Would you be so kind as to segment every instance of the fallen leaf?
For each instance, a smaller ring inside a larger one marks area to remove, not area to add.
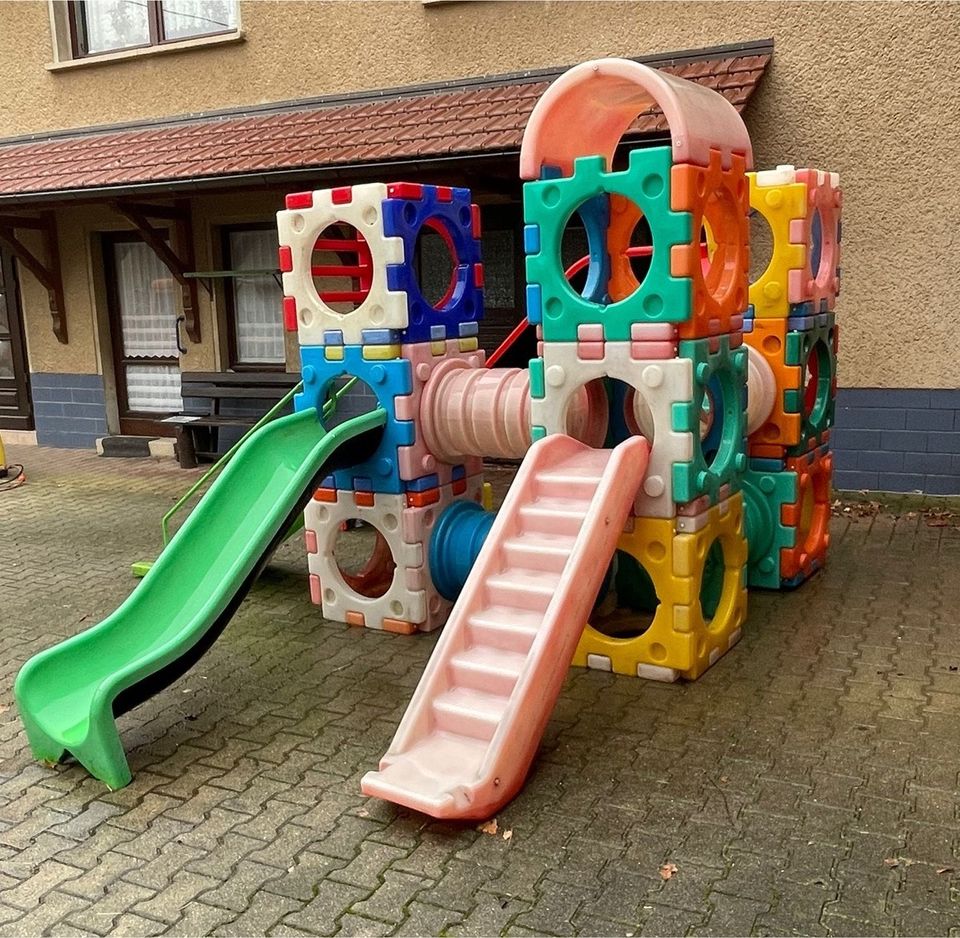
[[[720,775],[719,782],[722,784],[726,784],[729,780],[727,776],[722,775],[721,777]]]
[[[659,868],[660,877],[665,881],[670,880],[674,874],[678,873],[678,867],[672,863],[666,863]]]
[[[884,865],[890,868],[893,868],[899,866],[899,860],[896,858],[887,858],[883,860]]]
[[[509,841],[512,839],[513,833],[512,829],[504,832],[502,836],[504,841]]]
[[[496,835],[498,831],[498,823],[496,817],[486,822],[477,826],[477,830],[488,835]]]
[[[7,712],[10,708],[9,705],[0,705],[0,714]]]
[[[954,867],[945,867],[937,869],[937,875],[941,875],[947,873],[954,872]]]

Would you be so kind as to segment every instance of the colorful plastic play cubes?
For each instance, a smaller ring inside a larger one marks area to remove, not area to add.
[[[749,287],[750,314],[759,320],[833,311],[840,286],[840,252],[842,195],[838,174],[784,165],[772,170],[748,173],[751,209],[763,216],[770,228],[770,259],[765,269]]]
[[[484,366],[477,336],[483,305],[479,212],[466,189],[406,183],[357,185],[289,195],[278,219],[286,326],[299,334],[304,389],[295,399],[296,410],[322,409],[347,381],[361,384],[345,391],[339,411],[364,404],[382,408],[388,416],[376,451],[362,463],[337,469],[324,479],[305,513],[311,596],[330,619],[395,631],[431,630],[442,624],[450,605],[433,589],[425,546],[439,509],[460,499],[477,497],[482,484],[480,455],[433,451],[424,432],[421,410],[423,392],[438,365],[451,362],[475,372]],[[420,282],[417,259],[428,246],[448,252],[452,274],[437,298]],[[344,528],[355,532],[358,545],[366,537],[372,550],[365,566],[349,572],[338,562],[334,547]]]
[[[697,678],[739,640],[747,609],[746,573],[747,545],[743,530],[743,500],[738,493],[696,515],[685,517],[682,531],[673,519],[635,518],[632,529],[620,537],[617,554],[589,625],[584,631],[573,660],[578,665],[664,681]]]
[[[432,528],[445,508],[462,499],[480,502],[481,478],[476,474],[415,494],[393,494],[320,488],[305,510],[305,531],[311,600],[322,607],[324,617],[353,625],[408,634],[417,631],[430,631],[442,626],[452,605],[436,590],[430,573],[429,546]],[[362,528],[346,533],[360,521]],[[339,556],[352,551],[353,556]],[[345,546],[339,550],[341,538]]]
[[[462,469],[467,476],[481,472],[481,458],[467,455],[442,459],[431,453],[420,423],[421,395],[435,368],[444,361],[457,360],[470,370],[483,367],[483,352],[461,350],[461,340],[451,339],[432,342],[399,345],[396,358],[382,360],[368,358],[366,346],[341,346],[333,358],[327,357],[331,347],[311,346],[300,348],[304,389],[295,399],[295,409],[320,408],[338,382],[351,378],[362,380],[380,406],[386,410],[388,419],[378,448],[368,460],[356,466],[335,471],[328,487],[351,490],[360,486],[374,492],[399,493],[450,482],[454,469]]]
[[[673,165],[669,146],[631,151],[626,171],[609,173],[601,156],[577,158],[570,177],[548,177],[524,184],[525,245],[527,253],[527,308],[529,321],[542,325],[544,342],[576,342],[582,326],[600,326],[604,341],[629,342],[634,339],[633,327],[640,324],[674,324],[678,338],[698,338],[729,333],[740,328],[747,300],[749,243],[747,194],[744,157],[734,155],[730,168],[722,168],[719,153],[712,150],[709,166]],[[605,290],[578,293],[571,288],[558,261],[565,228],[574,212],[580,212],[593,261],[610,266]],[[632,232],[643,220],[653,247],[642,279],[638,279],[629,260]],[[610,199],[609,213],[580,211],[603,197]],[[709,228],[713,251],[704,263],[700,246]],[[609,217],[605,231],[600,223]]]
[[[793,328],[790,319],[757,319],[750,322],[743,341],[755,351],[754,366],[764,373],[764,381],[771,382],[775,390],[764,414],[758,415],[758,424],[749,435],[748,447],[750,456],[779,459],[804,452],[825,442],[835,417],[838,334],[834,314],[821,314],[810,318],[805,328]]]
[[[743,492],[749,552],[748,584],[752,587],[775,589],[796,587],[824,566],[829,545],[830,498],[833,462],[828,445],[823,445],[784,461],[753,459],[743,481]]]
[[[531,362],[531,415],[533,439],[557,432],[577,434],[570,422],[577,413],[573,403],[586,387],[589,413],[583,424],[587,432],[579,436],[592,445],[603,446],[609,433],[642,434],[651,442],[650,467],[635,508],[638,517],[675,517],[680,505],[707,495],[716,501],[723,486],[735,486],[746,465],[745,418],[747,353],[738,334],[681,342],[679,356],[668,359],[633,358],[640,343],[600,342],[592,349],[589,343],[542,343],[542,357]]]
[[[301,346],[362,346],[377,349],[377,358],[396,357],[396,345],[454,338],[475,339],[483,311],[479,213],[467,189],[404,183],[372,183],[289,195],[278,219],[285,320],[289,328],[297,330]],[[418,239],[425,231],[439,236],[451,258],[453,272],[445,293],[433,304],[425,297],[414,263]],[[341,263],[348,244],[357,255],[355,265]],[[329,290],[329,277],[343,279],[342,290]]]

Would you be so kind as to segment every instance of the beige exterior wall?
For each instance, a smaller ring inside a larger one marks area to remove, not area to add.
[[[69,343],[61,344],[53,334],[46,291],[22,266],[19,270],[31,372],[82,374],[104,374],[112,379],[112,351],[99,234],[132,230],[128,222],[106,206],[81,205],[56,210],[60,245],[63,283],[66,300]],[[191,199],[197,270],[221,268],[218,226],[261,222],[271,219],[283,202],[283,191],[201,197]],[[183,372],[211,371],[224,367],[228,355],[222,295],[227,281],[213,281],[213,296],[202,287],[197,290],[201,343],[194,343],[182,332],[187,351],[180,359]],[[299,370],[296,335],[287,336],[287,369]],[[38,241],[24,238],[36,253],[42,254]],[[115,422],[115,401],[108,403],[108,415]],[[277,289],[277,308],[279,317],[281,292]]]
[[[960,191],[946,170],[960,155],[960,87],[955,66],[960,57],[960,4],[590,3],[241,3],[242,43],[60,71],[45,68],[54,59],[47,3],[0,3],[0,87],[15,89],[0,100],[0,136],[171,115],[333,93],[566,64],[600,55],[635,55],[771,37],[777,43],[773,63],[746,115],[760,167],[787,161],[840,170],[846,189],[841,382],[847,386],[952,387],[960,385],[954,321],[960,298],[950,247],[960,208]],[[32,369],[60,366],[73,361],[78,369],[90,368],[90,290],[81,271],[72,271],[68,291],[71,345],[87,343],[87,350],[53,349],[48,341],[31,334]],[[77,239],[87,221],[64,221],[64,237]],[[183,364],[213,364],[213,346]],[[39,318],[30,299],[29,319]]]

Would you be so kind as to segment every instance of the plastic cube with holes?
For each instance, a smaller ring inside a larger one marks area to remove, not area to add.
[[[744,329],[748,349],[751,393],[748,410],[748,453],[752,464],[745,491],[757,532],[751,547],[750,585],[776,588],[797,586],[823,565],[829,540],[827,525],[833,462],[829,449],[829,434],[834,422],[837,381],[838,330],[834,308],[839,291],[842,194],[838,174],[784,165],[770,171],[749,173],[753,256],[750,303]],[[794,491],[785,503],[783,493]]]
[[[381,407],[388,416],[375,451],[362,461],[335,469],[322,483],[305,515],[311,596],[328,618],[402,633],[441,625],[450,606],[432,588],[426,547],[437,508],[461,499],[479,499],[481,464],[479,454],[432,448],[424,433],[420,415],[422,397],[438,364],[452,361],[469,371],[483,367],[476,334],[483,309],[479,214],[467,189],[405,183],[360,185],[290,195],[278,217],[286,326],[299,334],[304,391],[296,398],[296,408],[330,412],[325,421],[329,428],[363,410]],[[445,283],[422,283],[413,261],[419,250],[437,251],[448,260],[448,277]],[[358,548],[340,564],[338,543],[353,538]]]
[[[648,468],[635,500],[633,515],[606,572],[598,599],[573,661],[578,664],[664,680],[696,677],[737,641],[746,613],[746,547],[740,486],[747,465],[746,428],[747,349],[743,346],[743,322],[749,290],[749,189],[746,173],[753,159],[749,138],[736,110],[713,101],[715,117],[699,122],[695,108],[699,93],[665,75],[614,59],[569,71],[548,90],[531,117],[521,154],[528,284],[528,316],[540,329],[539,357],[531,363],[533,437],[568,432],[594,447],[613,447],[634,436],[644,436],[649,444]],[[673,133],[673,145],[630,151],[625,169],[614,167],[614,149],[629,124],[624,114],[612,118],[609,101],[622,96],[662,106]],[[588,259],[581,280],[569,279],[561,263],[566,229],[577,214],[587,235]],[[584,135],[557,133],[560,126],[590,128]]]

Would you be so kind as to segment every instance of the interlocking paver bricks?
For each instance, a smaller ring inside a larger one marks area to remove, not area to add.
[[[172,924],[180,917],[183,909],[189,902],[200,894],[217,886],[217,881],[212,878],[193,873],[182,871],[173,876],[169,884],[152,898],[140,903],[132,909],[136,913]]]
[[[97,896],[87,907],[72,913],[67,920],[72,925],[99,935],[107,935],[115,930],[117,921],[133,906],[149,899],[155,895],[154,891],[142,886],[124,881],[118,881],[111,888]]]
[[[51,769],[33,763],[13,705],[11,683],[26,657],[108,614],[133,587],[128,563],[156,555],[160,515],[197,475],[160,461],[99,459],[83,452],[17,448],[13,457],[28,464],[28,484],[0,498],[5,553],[0,578],[0,933],[86,935],[565,934],[718,935],[960,934],[960,630],[959,531],[885,513],[835,518],[830,568],[793,594],[752,593],[750,618],[741,643],[693,685],[659,685],[586,670],[570,672],[525,791],[501,813],[495,837],[468,826],[441,824],[359,794],[359,775],[377,764],[438,637],[434,634],[407,638],[324,623],[306,597],[302,542],[283,545],[220,640],[182,681],[123,718],[121,729],[136,777],[128,788],[112,793],[75,764]],[[94,547],[81,552],[59,535],[66,527]],[[509,470],[493,469],[494,490],[502,497]],[[667,862],[678,868],[667,881],[657,871]]]
[[[512,926],[518,916],[530,910],[532,904],[528,901],[484,894],[479,897],[473,909],[462,918],[461,922],[449,928],[448,934],[457,938],[466,938],[466,936],[483,936],[503,934]]]
[[[456,913],[413,900],[407,907],[405,911],[406,916],[394,933],[398,936],[448,935],[455,934],[454,929],[461,920],[460,916]]]
[[[170,938],[194,938],[194,936],[211,934],[217,927],[231,921],[236,918],[236,913],[230,910],[215,906],[206,905],[203,901],[195,900],[188,905],[180,919],[169,928],[164,931],[164,935]]]
[[[336,932],[340,918],[349,907],[367,897],[372,892],[346,883],[324,880],[316,886],[313,898],[298,912],[288,915],[284,919],[284,924],[302,928],[316,935],[332,935]],[[275,897],[280,901],[286,897]],[[292,904],[293,900],[286,899]]]
[[[87,904],[87,900],[55,891],[51,891],[25,915],[13,921],[9,921],[0,926],[0,936],[11,936],[11,938],[21,938],[25,936],[44,934],[56,924],[66,918],[69,914],[82,908]]]

